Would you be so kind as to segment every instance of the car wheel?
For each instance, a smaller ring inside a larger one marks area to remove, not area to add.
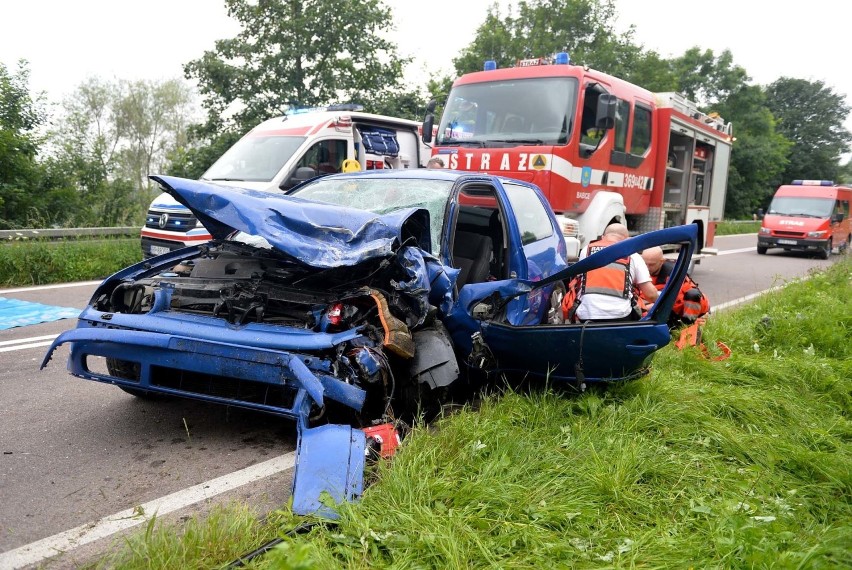
[[[764,246],[757,246],[757,253],[760,255],[764,255],[768,252],[767,251],[768,248]]]
[[[141,367],[139,363],[113,358],[106,358],[107,368],[110,374],[117,377],[130,380],[138,381],[140,377]],[[136,397],[152,400],[165,398],[165,396],[150,391],[134,388],[122,386],[117,386],[123,391]]]
[[[818,252],[818,256],[820,259],[827,260],[831,254],[832,248],[832,243],[830,239],[826,246]]]

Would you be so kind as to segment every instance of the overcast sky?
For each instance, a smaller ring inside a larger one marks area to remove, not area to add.
[[[29,60],[31,89],[46,91],[50,100],[59,100],[89,76],[126,79],[165,79],[182,76],[182,65],[212,48],[214,40],[234,36],[239,27],[227,17],[221,0],[146,0],[140,3],[117,0],[0,0],[0,60],[14,71],[18,58]],[[687,0],[616,0],[621,30],[635,24],[637,41],[665,56],[676,56],[695,45],[718,52],[730,48],[737,64],[745,68],[756,84],[767,84],[782,76],[821,80],[852,103],[852,74],[849,70],[848,19],[838,12],[844,1],[816,0],[796,4],[782,0],[718,0],[699,2]],[[431,0],[423,3],[410,0],[384,0],[392,11],[397,30],[392,34],[402,54],[416,57],[406,77],[423,84],[427,73],[452,72],[452,58],[471,41],[492,0]],[[852,131],[852,116],[845,123]]]

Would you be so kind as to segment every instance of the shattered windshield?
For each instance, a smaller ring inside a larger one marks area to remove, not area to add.
[[[438,129],[437,144],[484,147],[505,146],[514,144],[537,145],[566,144],[570,135],[576,102],[577,82],[575,78],[533,78],[461,85],[452,89]]]
[[[304,143],[306,137],[286,136],[258,136],[250,135],[241,139],[216,161],[202,176],[202,180],[210,180],[268,182],[274,178],[299,147]]]
[[[428,209],[430,218],[430,228],[432,251],[439,252],[446,205],[452,189],[452,182],[441,180],[378,178],[353,178],[333,179],[319,180],[301,188],[294,194],[301,198],[369,211],[378,214],[385,214],[396,210],[414,207]]]
[[[809,197],[801,197],[784,196],[776,197],[772,200],[768,213],[775,215],[783,215],[807,217],[825,218],[830,217],[835,200],[829,198]]]

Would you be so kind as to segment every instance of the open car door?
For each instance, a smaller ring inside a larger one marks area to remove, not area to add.
[[[696,246],[697,225],[684,225],[665,229],[637,236],[610,246],[541,281],[494,282],[487,288],[480,286],[463,288],[458,301],[480,325],[480,339],[474,339],[470,362],[493,372],[511,372],[536,375],[574,382],[604,382],[636,378],[648,372],[647,361],[654,352],[669,343],[671,339],[667,321]],[[567,282],[574,276],[605,265],[633,253],[664,244],[677,244],[681,246],[676,265],[664,289],[648,314],[639,321],[563,324],[540,324],[532,326],[514,326],[507,322],[505,308],[511,299],[560,281]]]

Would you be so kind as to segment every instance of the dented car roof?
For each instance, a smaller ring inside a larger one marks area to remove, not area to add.
[[[223,239],[236,231],[263,238],[274,248],[312,267],[325,268],[353,265],[368,259],[390,255],[402,243],[406,224],[418,241],[417,245],[429,251],[429,212],[421,208],[407,208],[384,214],[377,214],[365,210],[306,200],[298,197],[227,186],[167,176],[152,176],[166,191],[191,210],[215,239]]]

